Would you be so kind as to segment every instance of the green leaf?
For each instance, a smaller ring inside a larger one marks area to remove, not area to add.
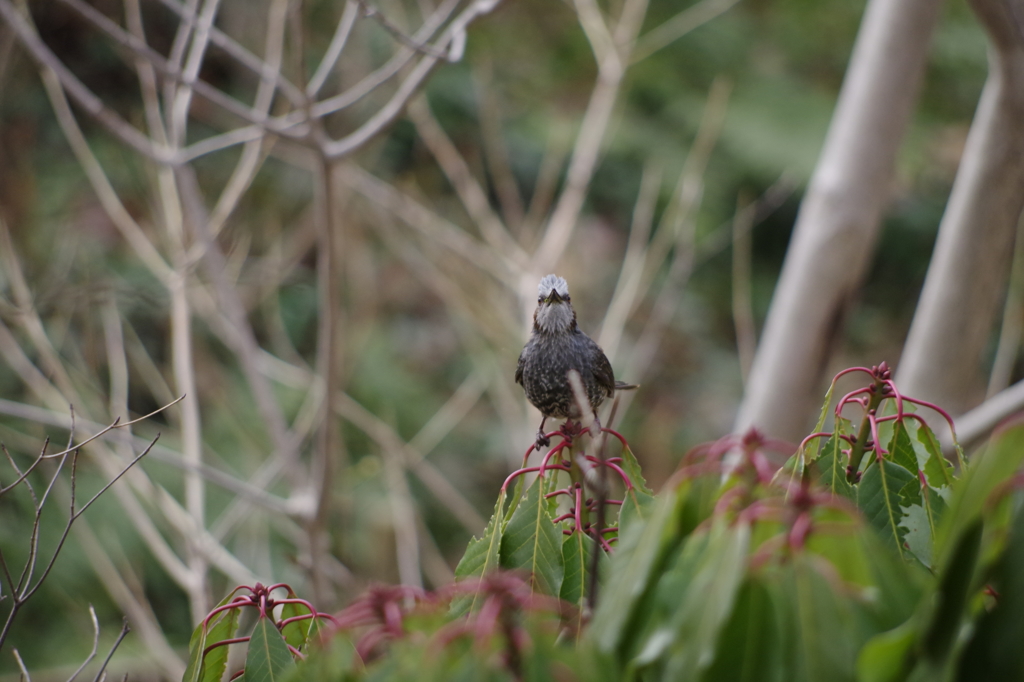
[[[510,519],[501,539],[500,554],[500,564],[504,568],[525,570],[531,574],[533,588],[551,596],[558,596],[565,571],[562,561],[562,532],[554,523],[549,501],[544,497],[544,479],[538,477],[529,488],[525,498]]]
[[[935,664],[941,664],[949,654],[955,637],[961,627],[965,609],[974,579],[974,575],[983,535],[983,522],[978,518],[958,536],[956,545],[943,565],[939,577],[936,605],[922,640],[922,652]]]
[[[736,597],[745,575],[750,539],[750,525],[740,522],[730,526],[722,522],[715,524],[709,532],[709,540],[696,566],[696,570],[688,586],[680,607],[675,612],[671,627],[674,631],[674,638],[665,670],[665,679],[681,679],[685,676],[697,676],[713,663],[720,632],[731,616]]]
[[[194,631],[190,639],[189,652],[189,661],[182,682],[219,682],[225,671],[227,663],[228,646],[221,646],[212,650],[204,658],[203,653],[208,646],[235,636],[240,608],[231,608],[220,612],[209,621],[201,623]],[[233,591],[218,604],[217,608],[227,605],[236,595]]]
[[[587,535],[578,531],[565,537],[562,546],[562,554],[565,571],[560,594],[561,599],[576,606],[582,607],[585,599],[589,582],[588,575],[595,542]]]
[[[455,573],[456,581],[470,577],[480,578],[496,569],[499,565],[503,523],[502,515],[506,494],[503,489],[499,494],[492,516],[481,537],[471,539],[465,553],[456,568]],[[466,613],[478,607],[479,591],[455,598],[452,602],[451,615],[458,616]]]
[[[653,491],[648,487],[642,474],[640,466],[629,446],[623,448],[622,455],[622,469],[624,470],[633,486],[639,492],[650,496],[654,495]]]
[[[983,451],[973,456],[970,466],[960,485],[954,487],[954,493],[949,505],[949,513],[943,516],[948,520],[939,526],[936,534],[935,553],[938,558],[937,564],[942,565],[945,561],[945,555],[955,547],[961,534],[980,517],[993,490],[1016,472],[1024,459],[1024,426],[1015,426],[1004,430],[997,434]]]
[[[305,659],[301,660],[284,678],[285,682],[317,682],[329,680],[338,682],[354,680],[353,672],[362,668],[362,663],[352,641],[342,633],[335,633],[309,652]]]
[[[315,617],[288,623],[282,630],[286,643],[297,649],[301,649],[306,643],[310,633],[313,629]],[[280,619],[282,621],[298,616],[310,614],[310,609],[304,605],[293,603],[282,604]],[[289,591],[288,598],[295,599],[295,594]]]
[[[679,526],[681,506],[689,485],[688,481],[675,490],[664,492],[656,498],[648,520],[635,522],[625,534],[620,534],[618,547],[610,562],[608,579],[603,586],[603,597],[599,602],[590,627],[590,634],[600,650],[609,653],[617,652],[624,639],[635,633],[628,632],[627,624],[631,622],[637,605],[657,581],[656,567],[680,540],[675,536]]]
[[[645,519],[649,516],[654,498],[653,492],[648,488],[641,472],[640,467],[629,447],[623,449],[622,458],[623,458],[622,467],[633,486],[625,491],[622,504],[619,510],[618,523],[620,536],[624,529],[635,521]]]
[[[942,454],[939,442],[935,435],[927,425],[919,424],[917,431],[917,439],[923,446],[928,456],[923,469],[930,485],[936,488],[947,486],[953,484],[953,467]]]
[[[820,457],[816,461],[820,468],[820,483],[835,494],[853,500],[857,497],[855,490],[849,483],[846,476],[846,460],[841,447],[843,440],[834,435],[827,440],[822,448]]]
[[[897,421],[893,428],[893,435],[888,446],[890,460],[909,471],[916,474],[919,469],[919,465],[916,453],[905,424],[901,421]]]
[[[762,583],[749,576],[737,593],[735,606],[728,623],[723,628],[716,647],[715,658],[701,682],[788,682],[782,659],[780,629],[770,593]]]
[[[922,486],[918,479],[906,483],[900,492],[902,511],[904,515],[902,526],[906,531],[904,539],[908,548],[925,566],[931,567],[933,559],[933,541],[937,526],[946,508],[945,503],[940,495],[927,485]]]
[[[822,432],[830,410],[832,398],[836,383],[834,378],[826,393],[819,416],[812,433],[817,433]],[[817,451],[811,456],[806,459],[810,460],[816,459]],[[838,425],[835,427],[838,429]]]
[[[257,621],[249,642],[245,666],[245,674],[248,682],[280,682],[296,666],[283,637],[272,620],[267,617],[261,617]]]
[[[993,608],[982,614],[960,662],[958,679],[966,682],[970,680],[1024,680],[1024,647],[1020,647],[1024,639],[1024,604],[1024,507],[1018,494],[1017,507],[1004,551],[994,566],[991,575],[993,587],[999,596]]]
[[[829,580],[819,572],[806,555],[796,555],[788,580],[784,582],[782,593],[794,610],[791,616],[796,624],[796,635],[792,643],[790,655],[795,654],[793,678],[833,682],[852,681],[857,652],[860,647],[861,634],[851,600]]]
[[[857,659],[857,682],[900,682],[905,679],[909,673],[913,654],[912,649],[918,633],[912,621],[908,621],[902,625],[894,629],[875,636],[864,645]]]
[[[922,504],[911,504],[902,506],[903,517],[901,521],[901,527],[904,531],[903,537],[907,548],[925,566],[929,568],[932,564],[932,531],[927,511]],[[907,483],[904,489],[911,488],[917,490],[918,500],[921,496],[919,485],[915,480]],[[901,497],[905,496],[901,492]]]
[[[900,504],[900,492],[909,481],[917,479],[916,475],[886,459],[869,464],[858,487],[857,504],[871,524],[878,530],[882,537],[894,544],[901,557],[904,551],[903,538],[906,532],[901,525],[903,515]]]

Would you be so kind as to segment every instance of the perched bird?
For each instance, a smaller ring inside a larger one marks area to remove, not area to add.
[[[527,399],[543,414],[537,440],[538,449],[549,444],[544,434],[544,423],[548,417],[578,420],[581,415],[568,379],[568,372],[574,369],[579,373],[592,409],[596,413],[598,407],[617,390],[633,389],[638,386],[616,381],[609,361],[599,345],[578,328],[575,312],[571,305],[567,282],[564,278],[549,273],[540,282],[538,288],[538,306],[535,312],[532,335],[519,356],[515,379],[524,388]]]

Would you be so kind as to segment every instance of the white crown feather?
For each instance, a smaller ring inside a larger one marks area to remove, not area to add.
[[[569,296],[567,283],[565,279],[554,274],[549,274],[542,278],[538,286],[538,293],[540,297],[546,297],[553,289],[563,299]]]

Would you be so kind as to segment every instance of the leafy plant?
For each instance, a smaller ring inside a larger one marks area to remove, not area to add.
[[[830,388],[818,427],[780,468],[771,462],[790,447],[753,431],[702,446],[689,453],[657,497],[647,490],[632,452],[621,435],[607,429],[585,431],[572,422],[548,436],[561,438],[534,466],[525,465],[506,479],[485,532],[470,543],[451,587],[433,594],[409,587],[378,587],[328,622],[317,645],[287,649],[286,621],[266,618],[265,637],[300,662],[281,655],[279,672],[291,671],[292,679],[401,680],[407,679],[752,680],[858,680],[863,681],[1017,679],[1024,670],[1024,655],[1009,643],[1024,632],[1024,495],[1019,471],[1024,455],[1024,427],[1009,427],[969,463],[958,450],[959,471],[946,462],[933,430],[910,406],[923,403],[898,392],[885,364],[840,373],[867,373],[871,383],[844,396],[835,404],[833,431],[821,431],[832,402]],[[622,456],[602,456],[605,433],[622,442]],[[859,405],[861,421],[855,434],[844,412]],[[616,525],[603,526],[604,508],[618,507]],[[622,499],[609,498],[608,472],[622,489]],[[251,672],[247,657],[246,679],[278,679]],[[193,638],[193,661],[204,643]]]

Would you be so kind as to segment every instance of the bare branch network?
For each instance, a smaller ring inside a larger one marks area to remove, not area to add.
[[[487,68],[477,67],[486,174],[466,158],[438,121],[420,89],[438,65],[463,59],[469,27],[498,6],[501,0],[446,0],[414,4],[349,0],[339,11],[328,43],[307,74],[308,28],[301,2],[266,0],[261,50],[219,27],[220,0],[123,0],[123,16],[112,17],[83,0],[56,0],[116,51],[137,82],[140,102],[134,117],[98,94],[37,28],[32,2],[0,0],[2,23],[37,66],[58,124],[100,204],[133,256],[166,294],[166,368],[160,366],[112,295],[98,306],[106,376],[60,353],[17,255],[9,226],[0,218],[0,255],[12,301],[0,298],[0,357],[28,390],[26,403],[0,399],[0,414],[67,428],[66,405],[76,404],[78,423],[98,432],[111,415],[129,415],[129,373],[159,405],[183,396],[171,412],[172,437],[151,446],[125,428],[90,442],[89,452],[110,479],[141,446],[181,473],[175,493],[138,467],[110,492],[154,559],[188,597],[194,622],[211,610],[211,573],[236,584],[276,583],[269,536],[244,556],[238,539],[245,522],[261,513],[294,548],[293,570],[304,572],[312,599],[326,608],[357,585],[354,572],[333,554],[331,538],[347,520],[335,490],[350,472],[339,427],[342,420],[365,435],[384,463],[380,477],[399,575],[405,584],[445,584],[452,574],[409,483],[410,476],[466,530],[476,534],[485,524],[478,511],[429,457],[474,407],[489,399],[509,441],[529,432],[532,419],[501,353],[520,344],[538,276],[554,269],[569,250],[631,66],[734,6],[737,0],[702,0],[642,35],[647,2],[626,0],[611,12],[593,0],[571,2],[598,69],[571,141],[552,135],[529,203],[516,184],[502,136],[501,104],[487,86]],[[765,219],[793,190],[784,178],[720,229],[698,241],[695,220],[701,204],[705,169],[718,141],[731,92],[728,81],[713,84],[695,142],[677,179],[654,162],[648,163],[633,213],[629,242],[598,340],[626,377],[639,382],[650,369],[693,268]],[[456,391],[411,438],[348,394],[345,370],[358,355],[360,313],[342,294],[358,275],[354,218],[366,213],[383,248],[444,304],[471,369]],[[311,209],[258,257],[248,253],[244,235],[229,247],[225,231],[269,156],[309,172],[314,190]],[[239,443],[239,471],[229,473],[210,445],[205,419],[198,322],[226,351],[261,429],[257,445]],[[467,225],[409,191],[379,178],[347,159],[404,114],[453,190]],[[162,631],[152,608],[80,518],[75,532],[93,569],[166,679],[180,679],[185,665]],[[262,329],[255,314],[305,261],[316,261],[316,345],[307,358],[292,345],[277,309]],[[83,128],[83,119],[94,122],[130,150],[149,174],[143,212],[130,206]],[[255,83],[248,98],[200,77],[215,56]],[[198,161],[230,149],[238,154],[223,185],[212,188],[195,168]],[[625,336],[624,327],[648,299],[653,306],[634,344]],[[385,37],[389,52],[372,60],[358,30]],[[207,510],[208,483],[231,495],[215,517]],[[172,20],[167,46],[157,47],[155,17]],[[282,388],[302,395],[296,410],[283,404]],[[671,198],[660,220],[655,209],[665,183]],[[519,466],[517,446],[509,450],[509,464]]]
[[[414,34],[406,34],[379,10],[364,0],[349,0],[329,46],[308,84],[301,89],[282,74],[281,58],[266,60],[258,57],[213,25],[218,2],[205,2],[203,11],[197,11],[195,2],[186,5],[176,0],[159,0],[180,19],[179,36],[193,32],[204,48],[190,53],[191,60],[183,64],[179,54],[163,55],[147,43],[144,30],[125,28],[82,0],[59,0],[119,48],[126,61],[139,61],[135,68],[151,70],[157,77],[157,84],[172,89],[173,103],[165,103],[174,118],[180,117],[193,94],[218,108],[228,118],[245,124],[186,145],[174,135],[174,125],[162,131],[143,132],[123,118],[90,90],[38,35],[30,14],[21,11],[9,0],[0,0],[0,14],[39,66],[52,72],[70,98],[118,139],[154,162],[178,167],[210,153],[260,139],[268,135],[279,136],[316,149],[326,159],[337,159],[352,153],[393,122],[401,114],[407,102],[439,63],[460,61],[465,48],[467,27],[476,19],[492,11],[502,0],[474,0],[459,10],[460,0],[447,0],[439,5]],[[401,45],[391,58],[351,87],[326,98],[321,92],[338,64],[355,23],[360,17],[380,23]],[[260,88],[271,87],[271,97],[257,95],[255,104],[247,104],[198,78],[207,43],[221,49],[237,66],[259,77]],[[389,99],[366,120],[342,136],[333,139],[326,131],[327,118],[356,104],[388,85],[392,88]],[[271,116],[269,101],[281,95],[287,103],[285,112]]]

